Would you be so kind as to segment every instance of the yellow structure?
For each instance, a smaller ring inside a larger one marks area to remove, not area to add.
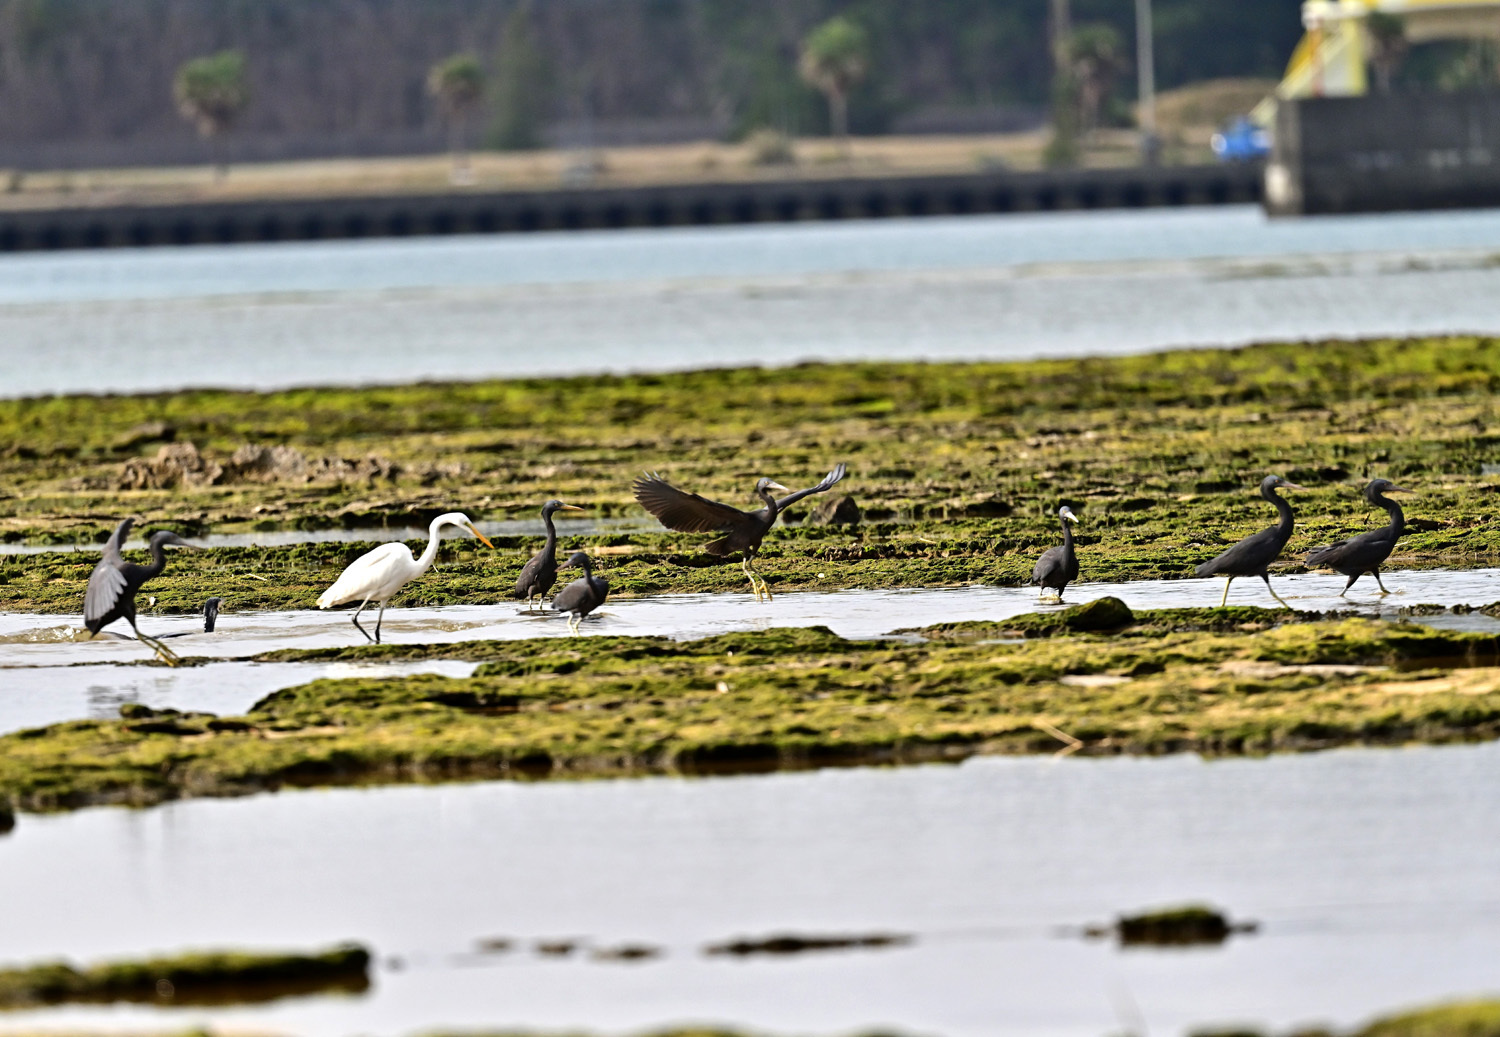
[[[1264,127],[1272,124],[1276,99],[1315,96],[1355,96],[1367,92],[1367,63],[1371,45],[1365,19],[1372,11],[1401,17],[1406,40],[1414,44],[1447,39],[1500,38],[1500,0],[1305,0],[1301,14],[1306,33],[1294,51],[1284,77],[1275,94],[1265,99],[1252,113],[1251,119]]]

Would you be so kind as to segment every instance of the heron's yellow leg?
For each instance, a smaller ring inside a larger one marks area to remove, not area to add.
[[[1221,602],[1221,607],[1225,607],[1227,604],[1227,597],[1233,577],[1226,578],[1223,595]]]

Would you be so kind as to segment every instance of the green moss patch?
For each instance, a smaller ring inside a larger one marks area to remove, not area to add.
[[[432,516],[459,506],[477,519],[535,518],[541,502],[554,496],[585,507],[593,517],[640,520],[641,526],[570,540],[600,557],[614,595],[744,590],[739,564],[703,557],[700,537],[661,531],[630,498],[630,479],[648,467],[693,491],[748,508],[757,475],[806,486],[842,459],[851,469],[839,491],[855,498],[865,518],[859,525],[804,525],[817,500],[800,503],[766,541],[759,565],[774,590],[1026,583],[1039,552],[1057,542],[1056,507],[1066,501],[1079,516],[1079,554],[1085,580],[1175,578],[1275,518],[1254,488],[1271,471],[1309,487],[1292,498],[1299,524],[1284,556],[1291,569],[1308,548],[1384,523],[1358,493],[1365,479],[1383,474],[1419,492],[1392,567],[1500,565],[1500,496],[1482,471],[1500,440],[1500,340],[1475,336],[1287,344],[1077,361],[964,364],[853,364],[265,393],[201,392],[0,400],[0,539],[38,543],[101,543],[120,514],[187,533],[424,526]],[[227,610],[306,607],[367,544],[319,544],[267,549],[220,549],[178,557],[151,587],[163,612],[194,612],[208,595],[223,596]],[[461,541],[444,549],[438,569],[402,592],[403,604],[487,603],[504,597],[540,538],[502,537],[493,553]],[[0,607],[12,611],[76,611],[92,560],[65,555],[0,558]],[[302,463],[263,465],[270,449],[294,452]],[[165,443],[194,463],[177,479]]]
[[[107,962],[81,968],[60,962],[0,970],[0,1009],[24,1009],[64,1004],[142,1003],[160,1005],[224,1005],[267,1001],[289,996],[323,993],[360,993],[368,989],[370,956],[366,949],[352,944],[311,955],[232,952],[203,952],[136,961]]]
[[[684,643],[657,637],[574,638],[427,646],[362,646],[340,652],[347,658],[461,657],[484,660],[474,676],[323,680],[273,693],[240,718],[135,710],[117,720],[80,720],[0,737],[0,798],[24,809],[45,810],[108,802],[146,804],[183,796],[236,794],[291,785],[740,771],[960,758],[975,753],[1052,752],[1077,740],[1088,753],[1261,752],[1361,743],[1439,742],[1493,737],[1500,728],[1500,668],[1452,668],[1454,660],[1488,661],[1497,649],[1494,637],[1432,630],[1408,624],[1347,619],[1222,632],[1068,633],[1010,642],[849,641],[820,628],[735,633]],[[323,657],[314,653],[280,653],[282,658]]]

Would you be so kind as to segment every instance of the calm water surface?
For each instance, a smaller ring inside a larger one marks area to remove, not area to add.
[[[1500,327],[1500,211],[1362,216],[1273,222],[1245,207],[715,228],[107,251],[0,256],[0,393],[129,391],[207,385],[243,388],[686,368],[862,358],[960,359],[1109,354],[1195,344],[1237,344],[1260,339],[1495,330]]]
[[[976,759],[959,766],[782,774],[750,778],[331,790],[23,819],[0,845],[0,881],[26,895],[7,907],[0,959],[83,958],[212,945],[308,947],[354,937],[381,955],[375,990],[363,999],[316,999],[228,1011],[72,1010],[0,1016],[0,1029],[76,1025],[275,1027],[306,1034],[411,1033],[438,1027],[584,1028],[618,1034],[677,1020],[713,1021],[791,1033],[842,1033],[883,1024],[922,1034],[1103,1036],[1144,1022],[1152,1034],[1181,1034],[1200,1024],[1252,1023],[1282,1031],[1310,1021],[1348,1026],[1375,1012],[1452,996],[1500,993],[1500,745],[1466,748],[1344,751],[1252,761]],[[1056,929],[1188,899],[1208,901],[1263,924],[1262,932],[1213,950],[1128,952],[1056,934]],[[914,933],[912,948],[738,962],[703,957],[704,943],[783,930]],[[637,942],[661,948],[663,957],[634,966],[536,956],[531,940],[575,936],[588,947]],[[522,941],[509,955],[476,955],[476,941],[500,936]]]

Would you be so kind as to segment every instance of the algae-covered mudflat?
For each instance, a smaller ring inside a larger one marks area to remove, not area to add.
[[[747,507],[756,476],[809,486],[838,460],[849,463],[846,491],[864,511],[859,526],[801,525],[811,500],[766,540],[760,567],[773,588],[899,587],[1025,581],[1037,553],[1054,540],[1056,505],[1066,501],[1079,516],[1085,580],[1179,576],[1272,516],[1252,490],[1267,471],[1309,487],[1292,499],[1300,520],[1285,557],[1378,523],[1357,492],[1363,478],[1385,475],[1418,491],[1393,567],[1493,565],[1500,557],[1492,464],[1500,425],[1493,393],[1500,380],[1500,341],[1479,336],[1355,342],[1288,343],[1121,358],[1001,364],[846,364],[382,388],[60,397],[0,401],[0,535],[13,542],[98,543],[124,513],[184,533],[425,525],[438,512],[460,507],[479,520],[530,518],[553,495],[587,508],[593,517],[646,517],[629,497],[631,479],[654,469],[685,488]],[[221,548],[178,559],[152,586],[162,611],[191,611],[212,593],[232,608],[307,608],[361,545],[324,543],[265,548]],[[745,581],[736,564],[707,564],[692,536],[653,531],[590,534],[577,543],[600,554],[615,595],[740,589]],[[439,572],[410,586],[401,600],[411,604],[488,603],[505,591],[537,540],[511,536],[493,553],[466,542],[446,547]],[[0,609],[60,612],[76,610],[91,558],[46,554],[0,560]]]
[[[316,681],[271,694],[243,716],[227,717],[125,705],[118,720],[79,720],[0,737],[0,793],[25,810],[56,810],[110,802],[142,805],[185,796],[233,795],[290,785],[450,780],[477,777],[547,778],[734,771],[951,759],[984,753],[1250,753],[1357,745],[1492,739],[1500,729],[1500,639],[1355,618],[1286,623],[1275,611],[1240,608],[1133,613],[1116,599],[1106,598],[1059,613],[923,629],[918,640],[850,641],[823,628],[764,630],[679,642],[664,638],[597,637],[283,652],[271,660],[437,658],[483,660],[470,678],[426,676]]]

